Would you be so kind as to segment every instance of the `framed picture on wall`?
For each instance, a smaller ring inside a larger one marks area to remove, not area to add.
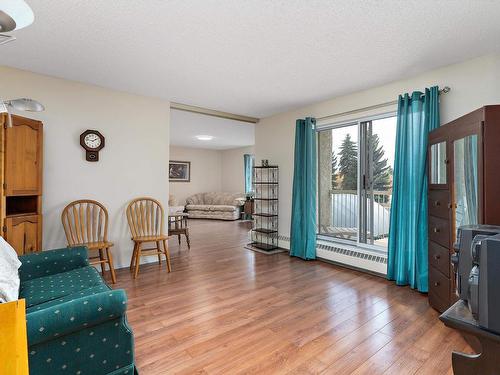
[[[169,181],[174,182],[190,182],[190,161],[169,161]]]

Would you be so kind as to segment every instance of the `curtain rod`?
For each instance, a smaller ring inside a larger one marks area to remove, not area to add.
[[[317,118],[315,119],[318,120],[323,120],[348,115],[375,109],[386,107],[392,105],[398,104],[398,100],[388,102],[374,105],[343,112]],[[450,92],[451,88],[447,86],[446,85],[443,89],[439,90],[439,94],[445,94],[449,92]]]

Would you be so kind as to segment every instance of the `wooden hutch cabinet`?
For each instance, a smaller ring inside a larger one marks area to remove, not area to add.
[[[19,255],[35,251],[40,251],[42,246],[42,223],[41,206],[42,202],[43,144],[43,124],[39,121],[19,116],[12,115],[12,127],[8,127],[8,119],[6,114],[0,114],[0,142],[1,156],[0,165],[1,169],[0,178],[0,183],[3,188],[0,203],[0,218],[2,226],[2,235],[15,249]]]
[[[500,104],[483,107],[459,118],[430,132],[428,154],[429,166],[428,219],[429,241],[429,304],[441,313],[456,301],[456,277],[451,262],[451,256],[454,252],[453,245],[456,240],[457,230],[461,225],[478,224],[500,225]]]

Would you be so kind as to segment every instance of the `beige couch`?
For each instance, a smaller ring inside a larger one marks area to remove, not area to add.
[[[236,220],[240,218],[241,212],[241,208],[244,204],[245,200],[244,194],[240,193],[212,192],[206,192],[204,193],[199,193],[191,196],[186,199],[186,208],[189,218],[217,219],[226,220]]]

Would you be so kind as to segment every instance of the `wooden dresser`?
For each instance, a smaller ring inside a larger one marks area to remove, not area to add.
[[[0,146],[1,152],[0,169],[0,184],[3,188],[0,200],[0,217],[3,237],[11,244],[20,255],[35,251],[40,251],[42,247],[42,198],[43,148],[43,124],[39,121],[19,116],[12,115],[12,127],[8,127],[7,114],[0,114]]]
[[[428,158],[429,162],[428,222],[429,238],[429,304],[441,313],[452,305],[457,299],[455,292],[455,276],[451,261],[458,226],[470,224],[485,224],[500,225],[500,180],[499,176],[500,164],[500,104],[483,107],[440,127],[429,134]]]

